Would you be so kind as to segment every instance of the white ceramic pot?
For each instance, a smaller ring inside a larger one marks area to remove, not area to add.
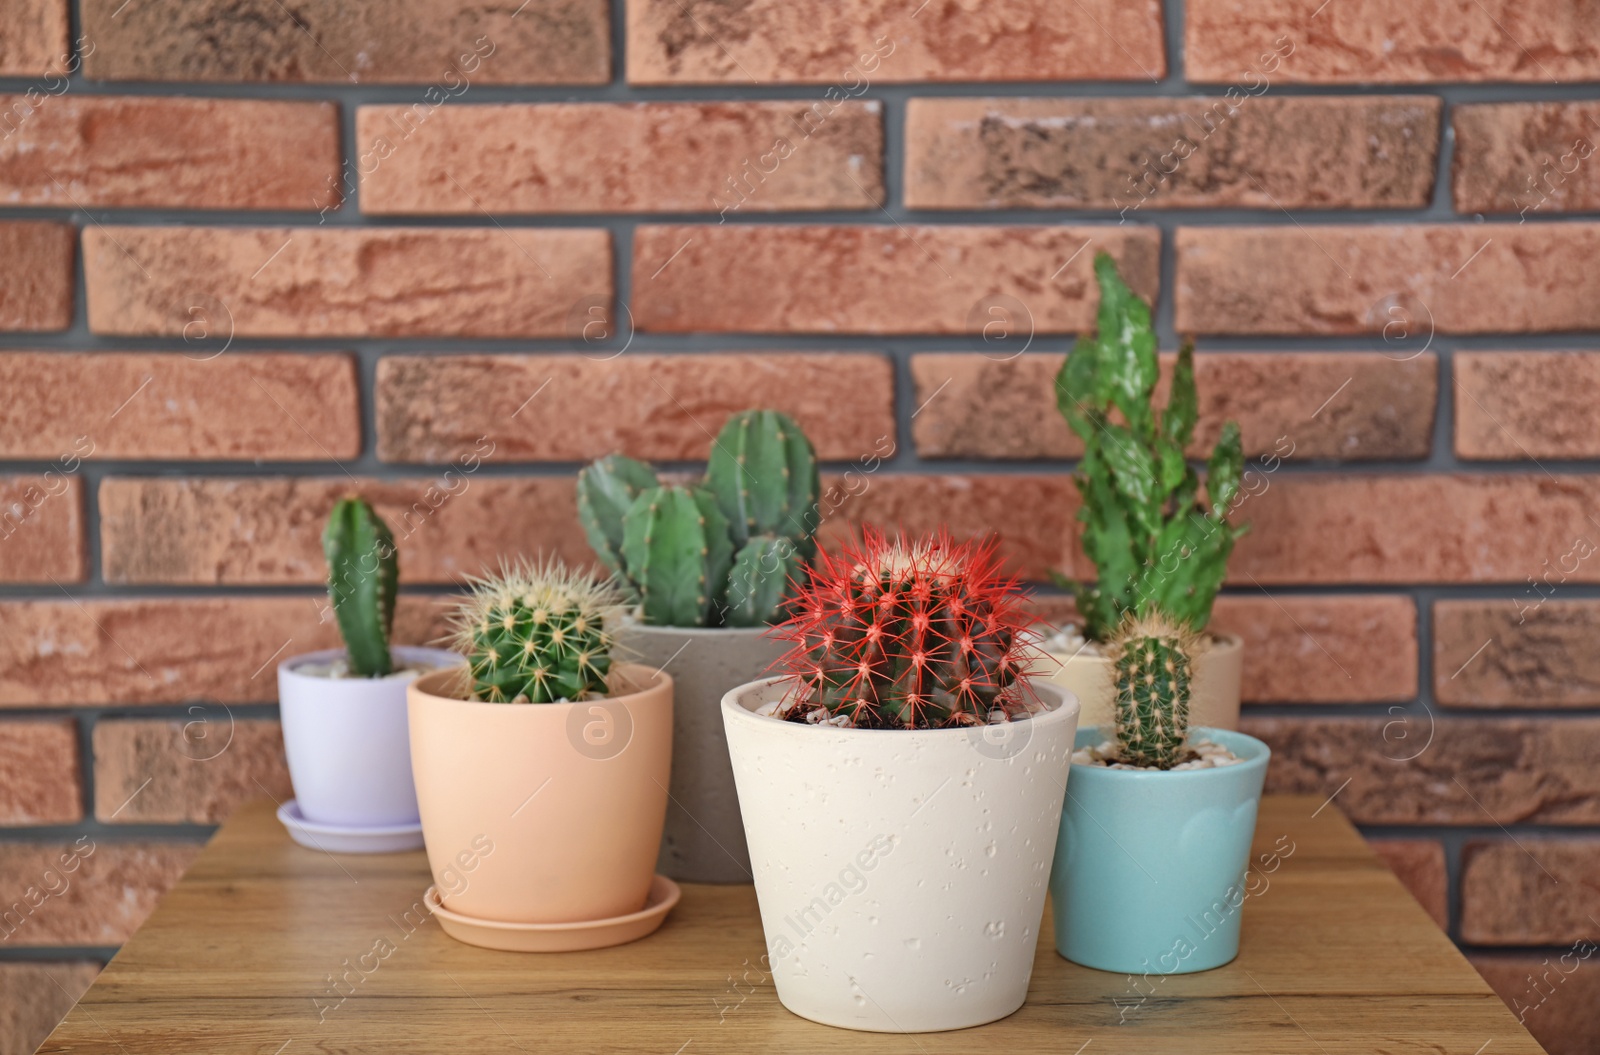
[[[1242,639],[1236,635],[1215,635],[1213,646],[1195,655],[1190,717],[1192,725],[1236,731],[1239,721],[1243,654]],[[1048,659],[1041,662],[1041,669],[1048,672],[1048,679],[1066,689],[1077,697],[1081,704],[1080,727],[1115,727],[1115,713],[1111,663],[1103,656],[1085,653],[1074,654],[1045,649]]]
[[[1033,966],[1078,717],[1078,704],[1069,693],[1045,682],[1035,685],[1045,709],[1029,719],[974,729],[862,730],[816,726],[759,716],[753,711],[786,692],[786,678],[752,682],[727,694],[722,707],[774,984],[782,1004],[802,1017],[834,1026],[884,1032],[922,1032],[970,1027],[1005,1017],[1023,1004]]]
[[[410,757],[406,686],[419,675],[414,671],[398,672],[384,678],[333,678],[301,672],[302,666],[331,663],[345,656],[342,648],[306,654],[286,660],[278,668],[279,704],[286,755],[300,815],[312,823],[360,828],[418,824],[419,815]],[[416,647],[391,648],[396,665],[435,669],[463,663],[461,656],[446,650]]]

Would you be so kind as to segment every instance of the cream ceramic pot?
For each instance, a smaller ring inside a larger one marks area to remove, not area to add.
[[[464,671],[445,671],[420,677],[409,689],[410,744],[418,801],[430,866],[445,908],[476,919],[506,923],[571,923],[604,920],[641,910],[650,890],[665,815],[672,749],[672,682],[669,675],[631,664],[616,664],[610,679],[611,697],[582,703],[508,704],[466,701]]]
[[[1210,648],[1198,653],[1194,659],[1194,675],[1190,714],[1192,725],[1231,730],[1237,729],[1239,720],[1243,654],[1242,639],[1235,635],[1216,635]],[[1115,727],[1114,698],[1111,663],[1103,656],[1085,653],[1074,654],[1045,649],[1048,658],[1041,666],[1049,672],[1048,680],[1066,689],[1077,697],[1081,704],[1080,727]]]
[[[753,712],[786,692],[787,679],[765,679],[728,692],[722,706],[774,985],[781,1002],[796,1015],[834,1026],[884,1032],[936,1031],[979,1025],[1011,1014],[1024,1003],[1036,949],[1069,768],[1079,705],[1056,685],[1035,683],[1045,709],[1031,718],[973,729],[897,730],[842,729],[777,720]]]

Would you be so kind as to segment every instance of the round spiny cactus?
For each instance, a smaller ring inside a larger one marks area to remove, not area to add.
[[[793,642],[793,649],[778,665],[796,678],[796,688],[779,715],[796,720],[824,720],[859,728],[922,728],[984,724],[1022,710],[1032,655],[1023,631],[1026,622],[1018,580],[1001,572],[993,543],[954,542],[944,533],[916,542],[888,538],[868,527],[861,544],[846,546],[839,555],[821,554],[818,567],[795,599],[798,614],[772,631],[772,636]]]
[[[487,703],[524,703],[575,702],[604,696],[611,664],[612,636],[605,626],[605,615],[620,599],[610,582],[585,572],[573,571],[554,558],[502,568],[499,575],[475,581],[473,593],[457,610],[453,645],[468,658],[473,698]]]
[[[1114,668],[1116,731],[1120,757],[1127,763],[1147,768],[1170,769],[1187,757],[1193,658],[1196,636],[1189,628],[1156,611],[1141,617],[1129,612],[1110,643],[1107,654]]]

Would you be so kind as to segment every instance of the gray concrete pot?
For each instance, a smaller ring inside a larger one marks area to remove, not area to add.
[[[617,634],[622,658],[665,671],[675,680],[673,754],[668,809],[657,870],[673,879],[692,882],[752,882],[748,850],[728,750],[721,705],[723,696],[733,688],[768,675],[770,666],[784,654],[788,644],[764,638],[765,628],[684,628],[651,626],[629,621]]]

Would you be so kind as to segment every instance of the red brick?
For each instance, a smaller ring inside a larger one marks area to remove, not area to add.
[[[1593,942],[1551,949],[1543,953],[1472,953],[1468,959],[1549,1055],[1592,1055],[1594,1038],[1600,1035],[1600,975]]]
[[[495,105],[447,107],[421,118],[408,106],[365,106],[358,111],[356,139],[363,148],[389,142],[393,155],[362,175],[361,209],[371,214],[430,214],[636,212],[722,212],[876,208],[883,200],[881,103],[846,102],[825,121],[807,120],[809,102],[793,102]]]
[[[0,1004],[0,1055],[30,1055],[88,988],[98,973],[100,964],[91,962],[19,962],[0,964],[0,991],[7,993],[7,1000]]]
[[[1575,539],[1595,531],[1589,516],[1600,496],[1600,476],[1509,475],[1295,476],[1263,474],[1254,497],[1244,498],[1235,517],[1253,524],[1230,563],[1230,581],[1245,586],[1272,584],[1519,582],[1541,570],[1540,559],[1553,561],[1571,549]],[[1570,581],[1600,582],[1600,560],[1582,563]]]
[[[0,95],[0,112],[29,113],[0,144],[0,204],[84,208],[92,206],[303,210],[338,204],[340,172],[338,109],[334,103],[127,97],[51,97],[30,113],[26,97]]]
[[[1415,603],[1408,597],[1377,595],[1325,597],[1264,596],[1226,595],[1217,599],[1211,625],[1215,630],[1240,634],[1245,642],[1242,695],[1247,703],[1346,703],[1406,701],[1416,697],[1418,681],[1417,617]]]
[[[730,414],[756,405],[783,410],[798,420],[824,460],[852,460],[878,451],[882,437],[894,440],[892,363],[878,354],[697,354],[595,353],[589,355],[389,356],[378,362],[376,404],[379,457],[389,461],[441,463],[473,449],[484,436],[494,447],[493,460],[582,462],[619,450],[637,458],[670,461],[706,459],[712,438]]]
[[[210,704],[263,703],[276,701],[275,664],[285,657],[339,645],[338,633],[324,595],[290,597],[233,597],[0,601],[0,707],[48,707],[203,702]],[[447,608],[437,598],[401,596],[394,638],[400,645],[436,641],[444,631]]]
[[[278,721],[237,719],[225,705],[192,708],[187,718],[168,720],[102,720],[96,724],[93,735],[95,767],[95,815],[102,823],[222,823],[240,803],[267,795],[281,801],[293,796]]]
[[[1452,112],[1455,146],[1452,171],[1455,210],[1464,213],[1517,213],[1522,216],[1600,210],[1600,159],[1592,159],[1600,133],[1600,103],[1586,102],[1472,104],[1455,107]]]
[[[1073,333],[1092,326],[1098,294],[1091,268],[1095,251],[1106,250],[1118,260],[1130,285],[1149,300],[1157,294],[1160,234],[1151,227],[816,226],[728,225],[720,226],[642,226],[636,231],[632,283],[637,328],[665,332],[726,331],[770,333],[979,333],[991,320],[990,307],[1009,310],[1039,333]]]
[[[1458,476],[1439,475],[1367,476],[1296,475],[1262,473],[1256,493],[1242,502],[1235,516],[1253,526],[1232,558],[1230,581],[1242,587],[1362,583],[1513,582],[1528,571],[1530,553],[1564,554],[1595,503],[1600,486],[1588,476],[1549,477],[1528,475]],[[971,531],[1006,524],[1015,565],[1038,579],[1049,566],[1093,574],[1072,542],[1073,518],[1079,505],[1075,489],[1066,475],[928,476],[876,475],[867,471],[853,487],[867,492],[854,508],[880,510],[870,517],[879,523],[904,518],[909,531],[931,530],[946,516],[969,522]],[[1571,581],[1600,581],[1600,563],[1591,571],[1584,565]],[[967,491],[983,500],[982,516],[965,506]],[[1032,520],[1011,510],[1043,508]]]
[[[1600,328],[1600,273],[1588,265],[1600,252],[1600,224],[1527,224],[1489,225],[1308,226],[1180,228],[1177,233],[1176,327],[1180,333],[1384,335],[1402,355],[1401,337],[1423,338],[1436,333],[1533,333]]]
[[[39,475],[0,475],[0,582],[26,583],[81,582],[86,573],[85,528],[83,521],[83,489],[81,480],[59,467]]]
[[[354,357],[337,353],[298,354],[232,351],[216,354],[221,342],[199,342],[187,353],[0,352],[0,387],[14,413],[0,419],[0,457],[51,460],[70,466],[74,457],[112,459],[327,460],[357,457],[361,449],[360,397]]]
[[[1600,773],[1592,763],[1600,745],[1600,718],[1544,719],[1459,717],[1393,708],[1385,718],[1245,718],[1241,728],[1271,745],[1273,756],[1267,779],[1267,792],[1332,795],[1338,808],[1357,823],[1393,825],[1445,824],[1486,826],[1532,823],[1555,825],[1593,825],[1600,821]]]
[[[1247,353],[1202,352],[1195,357],[1201,420],[1190,451],[1205,456],[1228,418],[1240,422],[1248,456],[1277,454],[1292,459],[1402,459],[1428,456],[1437,391],[1437,361],[1432,352],[1404,360],[1368,353]],[[1055,378],[1064,357],[1056,354],[1005,355],[997,351],[986,354],[918,354],[910,361],[918,411],[911,428],[922,458],[1032,459],[1078,457],[1083,444],[1067,426],[1056,405]],[[1163,373],[1169,376],[1174,356],[1163,355]],[[1165,383],[1156,397],[1165,406]]]
[[[1519,3],[1515,0],[1414,0],[1402,6],[1378,0],[1341,0],[1325,5],[1318,0],[1189,0],[1185,15],[1185,73],[1192,82],[1235,82],[1254,94],[1278,83],[1346,84],[1484,82],[1562,83],[1600,79],[1600,44],[1593,31],[1593,11],[1585,5],[1562,2]],[[1282,64],[1270,62],[1275,52]]]
[[[1049,569],[1060,564],[1074,526],[1073,519],[1077,506],[1070,479],[1064,475],[1036,476],[895,475],[858,468],[845,476],[825,478],[821,504],[824,520],[819,536],[825,546],[833,544],[864,523],[917,536],[946,525],[957,538],[997,536],[1009,567],[1029,578],[1043,579]]]
[[[0,843],[0,912],[12,916],[0,923],[0,943],[11,948],[75,945],[102,946],[121,944],[134,932],[202,849],[198,843],[154,842],[123,843],[86,835],[76,841]]]
[[[81,775],[75,722],[70,719],[54,720],[0,720],[0,826],[72,824],[84,818],[79,789]]]
[[[1441,930],[1448,930],[1449,924],[1447,873],[1444,846],[1436,840],[1379,839],[1370,841],[1368,845],[1372,848],[1434,920]]]
[[[1526,556],[1530,571],[1540,575],[1540,586],[1520,588],[1515,599],[1477,600],[1438,600],[1433,604],[1434,696],[1442,705],[1464,707],[1570,708],[1600,705],[1600,659],[1592,645],[1600,631],[1600,600],[1548,598],[1561,588],[1560,568],[1573,565],[1581,553],[1594,557],[1600,549],[1592,545],[1553,554],[1548,559],[1553,572],[1547,583],[1543,578],[1543,564],[1532,566],[1533,553]]]
[[[1512,460],[1600,457],[1600,417],[1593,412],[1600,399],[1600,352],[1457,352],[1451,357],[1454,376],[1455,444],[1458,455],[1465,459]]]
[[[0,12],[0,76],[25,77],[65,72],[69,53],[69,0],[8,0]],[[59,88],[60,80],[52,79],[47,86]]]
[[[1438,150],[1440,101],[1432,96],[1337,98],[1066,98],[912,99],[907,106],[906,204],[917,209],[1010,208],[1106,208],[1124,210],[1209,207],[1288,208],[1421,208],[1430,201]]]
[[[1409,597],[1384,595],[1312,596],[1267,596],[1258,594],[1224,594],[1215,600],[1210,630],[1240,635],[1245,645],[1241,700],[1246,703],[1360,703],[1405,701],[1416,697],[1418,674],[1417,617],[1415,604]],[[1079,621],[1071,597],[1064,595],[1033,595],[1030,605],[1039,619],[1058,628]]]
[[[239,337],[448,335],[453,336],[561,336],[575,307],[592,297],[608,304],[612,286],[608,233],[579,229],[433,228],[338,229],[314,228],[93,227],[83,234],[90,326],[96,333],[183,336],[196,303],[216,312],[219,328]]]
[[[329,510],[338,499],[356,490],[373,502],[396,536],[403,583],[453,583],[497,565],[501,559],[550,553],[577,564],[594,559],[578,522],[572,477],[517,478],[482,476],[460,466],[448,477],[379,481],[341,476],[308,478],[112,478],[102,481],[100,495],[104,573],[107,582],[222,585],[319,584],[327,575],[320,539]]]
[[[1514,840],[1500,839],[1470,842],[1463,850],[1461,878],[1461,939],[1467,943],[1489,945],[1566,945],[1596,938],[1595,916],[1600,916],[1600,893],[1592,879],[1600,869],[1600,840],[1522,836]]]
[[[761,0],[732,4],[702,0],[636,0],[627,6],[628,82],[635,84],[732,83],[828,83],[827,100],[862,94],[871,83],[928,81],[1157,80],[1166,73],[1161,8],[1157,0],[1086,0],[1064,5],[1042,0],[1000,0],[982,6],[937,0],[919,9],[889,0],[861,0],[845,6],[814,0]]]
[[[74,300],[74,234],[71,225],[53,223],[0,221],[0,331],[58,331],[67,329],[72,323]]]
[[[472,84],[602,84],[610,78],[609,25],[606,0],[540,0],[522,7],[476,0],[301,0],[287,8],[274,0],[171,0],[122,6],[122,0],[82,0],[84,33],[97,44],[85,63],[91,80],[362,82],[430,85],[422,100],[437,105],[467,95]]]

